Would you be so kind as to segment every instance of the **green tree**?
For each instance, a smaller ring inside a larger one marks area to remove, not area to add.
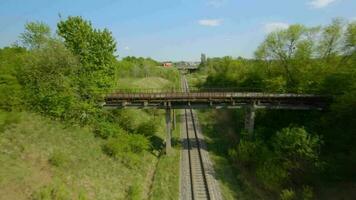
[[[321,40],[318,47],[319,55],[319,56],[327,61],[328,61],[332,58],[335,58],[335,56],[339,55],[341,49],[341,45],[343,33],[343,23],[341,19],[334,19],[331,24],[323,28],[321,38]]]
[[[7,110],[13,110],[20,109],[22,104],[22,88],[17,78],[18,74],[18,70],[23,64],[23,58],[27,53],[25,49],[20,47],[5,47],[4,49],[0,49],[0,108]]]
[[[115,58],[114,53],[116,50],[116,43],[111,32],[107,29],[101,30],[93,28],[90,22],[85,20],[81,17],[69,17],[65,20],[60,21],[57,25],[58,29],[57,33],[64,39],[65,46],[72,51],[75,55],[79,56],[82,66],[78,73],[78,81],[80,84],[80,91],[82,98],[87,99],[95,97],[96,90],[103,90],[111,88],[114,83],[115,71],[114,64]]]
[[[25,32],[20,35],[20,39],[25,47],[27,47],[31,49],[37,49],[43,47],[46,43],[51,37],[51,31],[48,25],[42,22],[30,22],[25,25]]]
[[[24,65],[20,69],[18,77],[21,84],[24,88],[24,98],[31,109],[50,116],[64,119],[69,118],[71,114],[72,108],[76,101],[74,77],[80,66],[75,56],[65,48],[63,44],[57,41],[50,41],[42,48],[31,52],[25,59]]]
[[[279,63],[284,69],[286,78],[289,84],[295,84],[295,78],[292,72],[292,59],[294,59],[298,51],[298,47],[301,48],[305,47],[305,42],[303,36],[307,30],[304,26],[296,24],[297,25],[291,25],[288,29],[284,30],[280,30],[270,33],[262,44],[258,48],[255,54],[258,59],[269,60],[273,60]]]

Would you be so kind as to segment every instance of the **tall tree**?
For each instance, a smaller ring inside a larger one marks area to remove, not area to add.
[[[304,33],[306,32],[306,28],[304,26],[296,24],[297,25],[291,25],[288,29],[284,30],[280,30],[273,32],[268,35],[266,39],[259,47],[255,54],[258,59],[270,60],[274,60],[280,62],[281,66],[283,66],[287,80],[288,80],[289,84],[294,84],[295,81],[291,71],[292,59],[294,59],[297,51],[298,47],[302,48],[304,45],[300,42],[304,41]]]
[[[78,76],[80,84],[79,88],[83,98],[91,98],[97,89],[107,89],[113,86],[114,71],[115,72],[113,63],[115,59],[114,53],[116,50],[116,43],[111,32],[107,29],[101,30],[93,28],[91,23],[85,20],[81,17],[69,17],[65,20],[61,21],[57,24],[58,29],[58,33],[64,40],[66,47],[71,50],[74,54],[78,56],[83,66],[79,72],[79,76]]]
[[[319,46],[318,46],[320,57],[327,60],[328,62],[331,58],[335,57],[334,58],[340,53],[342,41],[343,31],[343,21],[340,19],[334,19],[331,24],[323,28],[322,32],[321,39]]]
[[[24,46],[31,49],[37,49],[43,47],[50,38],[51,36],[51,31],[48,25],[42,22],[30,22],[25,25],[25,32],[20,35],[20,39]]]

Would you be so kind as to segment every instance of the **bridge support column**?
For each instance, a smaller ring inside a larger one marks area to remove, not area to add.
[[[166,154],[170,154],[169,153],[171,149],[171,136],[172,132],[171,123],[171,108],[166,108],[166,112],[165,116],[166,122]]]
[[[250,105],[246,108],[245,113],[245,129],[251,136],[254,130],[255,113],[255,111],[256,109],[254,104],[253,104],[251,105]]]
[[[176,126],[176,113],[174,109],[172,111],[173,117],[172,115],[173,119],[173,130],[175,130]]]

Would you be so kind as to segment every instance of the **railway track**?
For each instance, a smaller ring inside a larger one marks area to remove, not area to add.
[[[181,199],[191,199],[195,200],[206,199],[221,199],[216,191],[217,184],[212,184],[212,177],[208,177],[211,171],[212,166],[209,159],[206,150],[206,146],[203,140],[203,136],[200,134],[200,130],[198,128],[198,123],[193,111],[190,107],[189,109],[184,109],[183,118],[183,123],[185,131],[182,136],[183,144],[183,152],[181,170],[184,177],[181,180]],[[186,80],[184,76],[182,78],[182,88],[184,92],[189,92],[189,87]]]

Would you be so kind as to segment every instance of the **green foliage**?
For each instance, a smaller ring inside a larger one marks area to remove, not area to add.
[[[318,47],[319,54],[320,56],[328,61],[333,57],[335,58],[338,54],[340,50],[343,31],[343,23],[341,19],[334,19],[331,24],[323,28],[322,33],[322,38]]]
[[[23,58],[26,53],[25,49],[18,47],[5,47],[4,49],[0,49],[0,109],[8,110],[21,109],[22,88],[17,78],[18,70],[23,64]]]
[[[15,47],[0,49],[0,129],[1,135],[0,146],[6,153],[0,155],[2,161],[6,162],[5,167],[0,169],[0,177],[5,185],[14,185],[21,188],[24,184],[29,185],[29,191],[38,190],[32,193],[32,199],[87,199],[86,191],[82,193],[78,187],[84,183],[90,191],[90,197],[96,199],[125,199],[125,192],[130,191],[130,198],[141,199],[142,185],[137,185],[129,189],[129,183],[136,178],[140,184],[156,160],[155,154],[146,152],[154,150],[161,151],[163,142],[162,137],[161,114],[155,112],[155,121],[144,111],[104,111],[99,103],[103,100],[104,93],[117,86],[117,79],[126,74],[144,77],[161,88],[179,86],[179,70],[159,67],[159,63],[151,59],[144,59],[128,58],[120,62],[115,59],[116,43],[108,29],[101,30],[93,28],[90,22],[78,17],[70,17],[59,22],[57,33],[62,39],[51,36],[50,30],[46,24],[37,22],[27,23],[25,32],[21,36],[22,44],[28,48]],[[22,110],[30,110],[63,123],[55,125],[47,119],[39,117],[26,117],[26,123],[16,114],[6,113],[1,110],[11,111]],[[51,184],[52,177],[70,181],[65,183]],[[74,130],[72,125],[82,127]],[[93,135],[105,139],[103,140],[93,137]],[[35,184],[27,179],[35,179]],[[94,134],[89,134],[89,130],[93,130]],[[4,174],[10,178],[3,179]],[[110,158],[102,152],[115,158]],[[19,182],[12,184],[15,179]],[[6,173],[10,171],[15,173]]]
[[[101,90],[105,91],[109,89],[113,86],[114,82],[113,82],[115,73],[114,64],[115,57],[113,55],[116,50],[116,43],[110,31],[106,29],[102,30],[94,29],[89,21],[84,20],[82,17],[69,17],[65,20],[61,21],[57,24],[58,31],[57,32],[64,40],[65,46],[74,54],[78,56],[82,66],[77,74],[78,78],[80,95],[84,99],[96,97],[96,90]]]
[[[149,150],[150,146],[149,140],[145,137],[141,135],[133,134],[125,134],[118,136],[115,138],[109,138],[105,145],[103,146],[103,150],[106,154],[115,158],[123,159],[126,156],[130,153],[133,153],[138,154],[143,152]]]
[[[281,191],[280,195],[280,199],[283,200],[292,200],[296,198],[296,196],[294,190],[290,189],[285,189]]]
[[[146,58],[138,57],[140,58],[130,57],[126,57],[121,61],[117,62],[116,66],[117,71],[116,73],[118,77],[116,78],[118,79],[130,77],[135,78],[160,77],[168,80],[173,83],[171,87],[179,88],[180,87],[179,83],[180,79],[178,70],[174,68],[165,68],[161,67],[159,63],[155,61],[150,58]],[[145,84],[145,88],[155,88],[153,87]],[[123,88],[119,85],[118,87]]]
[[[42,22],[29,22],[25,24],[25,32],[20,35],[20,40],[22,41],[23,45],[31,49],[38,49],[44,47],[50,39],[51,37],[51,32],[50,27],[46,24]]]
[[[308,186],[303,186],[302,191],[302,199],[305,200],[310,200],[314,199],[315,196],[313,191],[312,187]]]
[[[156,122],[152,120],[149,121],[141,123],[137,129],[137,134],[141,134],[147,137],[150,137],[156,134],[157,130]]]
[[[239,143],[236,148],[232,149],[229,150],[229,155],[233,160],[241,163],[247,166],[253,166],[259,162],[261,157],[263,158],[262,156],[266,151],[267,150],[260,141],[252,141],[244,139],[241,139]]]
[[[94,132],[95,136],[100,137],[104,139],[107,139],[112,137],[116,137],[126,133],[121,127],[117,125],[110,122],[104,121],[103,122],[99,122],[96,126]]]
[[[356,53],[356,26],[355,22],[347,22],[341,19],[335,19],[328,26],[306,27],[302,25],[293,25],[284,30],[278,30],[267,35],[265,39],[255,52],[255,59],[245,60],[240,58],[234,59],[229,57],[219,58],[210,58],[199,73],[206,73],[207,79],[200,87],[232,87],[242,91],[256,91],[286,93],[304,93],[333,95],[333,101],[323,112],[297,111],[282,111],[262,110],[257,113],[254,140],[246,140],[241,134],[243,128],[242,124],[233,125],[238,139],[234,139],[226,144],[235,147],[229,150],[229,157],[234,164],[245,164],[251,173],[259,171],[260,179],[270,179],[274,182],[280,182],[280,186],[289,186],[293,183],[300,188],[304,182],[317,182],[317,178],[336,180],[355,180],[356,175],[353,169],[356,163],[356,159],[355,148],[351,141],[355,141],[356,89]],[[272,171],[283,171],[286,175],[283,181],[274,181],[268,175],[267,170],[271,170],[272,178],[276,173]],[[261,151],[280,165],[278,169],[270,164],[264,167],[265,159],[259,156]],[[257,163],[252,154],[261,160]],[[293,125],[304,128],[295,128]],[[236,116],[240,112],[236,110]],[[227,130],[223,127],[222,132]]]
[[[318,136],[313,136],[306,132],[305,128],[293,127],[285,128],[278,132],[276,134],[272,140],[272,145],[275,153],[282,161],[284,165],[287,169],[291,171],[296,170],[301,170],[305,168],[304,164],[310,162],[315,165],[317,164],[319,153],[320,146],[322,142]]]
[[[19,73],[19,80],[24,89],[24,97],[29,105],[30,108],[41,113],[54,117],[65,119],[71,115],[70,112],[72,107],[76,102],[75,90],[72,78],[78,69],[79,65],[76,58],[60,43],[54,41],[48,43],[48,46],[32,52],[26,59],[27,61]]]
[[[130,186],[128,191],[127,194],[127,199],[132,200],[138,200],[142,199],[142,194],[141,187],[139,185],[135,184],[135,185]]]
[[[277,160],[272,160],[274,159],[270,157],[264,159],[266,160],[259,165],[258,164],[256,171],[256,176],[258,180],[262,182],[265,188],[267,188],[273,191],[274,190],[278,190],[287,180],[289,176],[288,172],[287,171]]]

